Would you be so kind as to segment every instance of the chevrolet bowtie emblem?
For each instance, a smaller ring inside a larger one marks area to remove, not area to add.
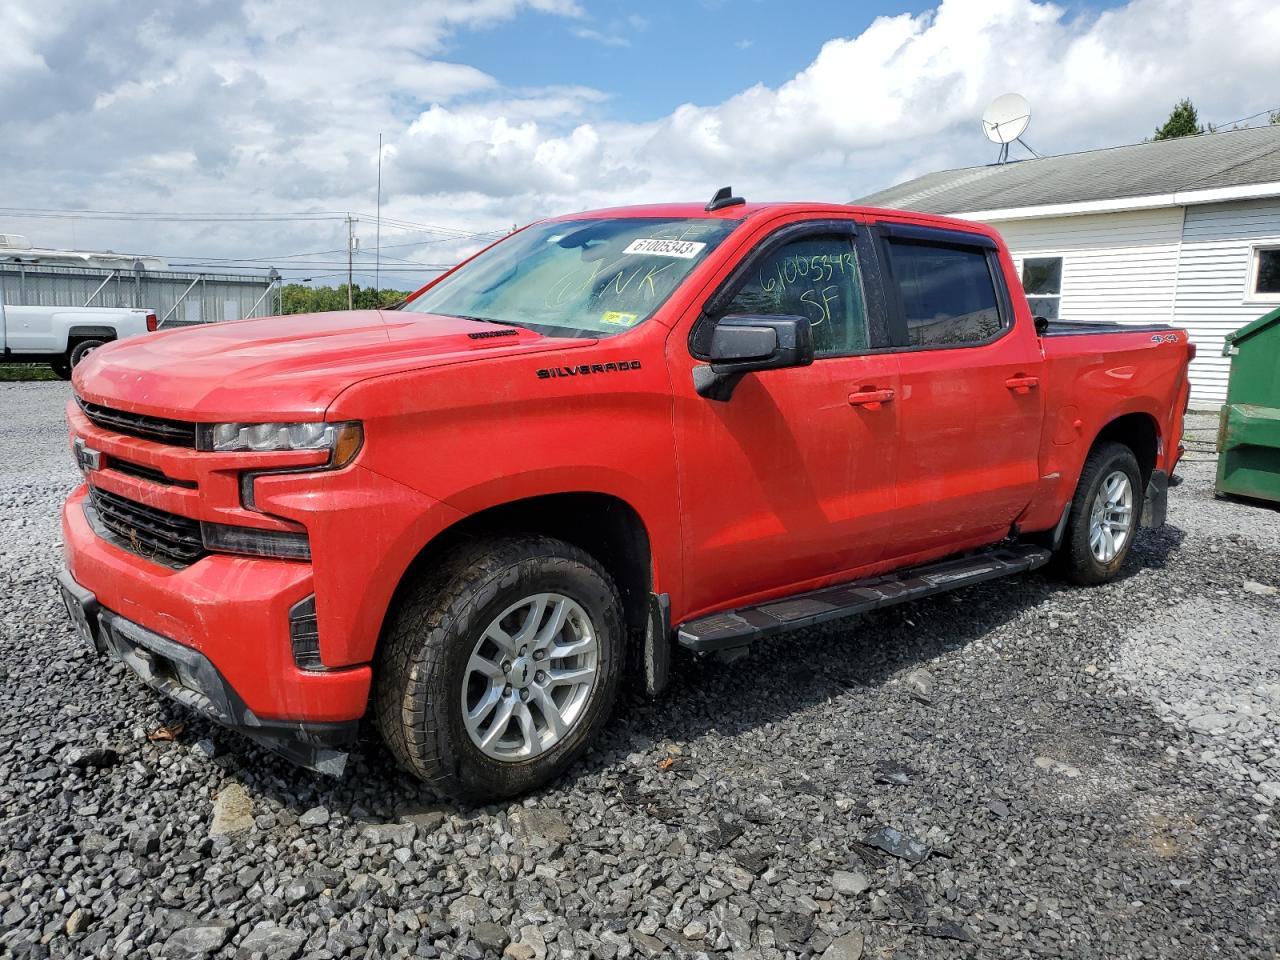
[[[99,470],[101,463],[101,452],[86,445],[83,439],[77,438],[73,444],[74,453],[77,464],[82,471]]]

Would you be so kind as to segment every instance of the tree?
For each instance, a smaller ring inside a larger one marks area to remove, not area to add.
[[[1205,127],[1199,123],[1197,111],[1189,98],[1185,98],[1176,104],[1166,122],[1156,130],[1152,139],[1157,141],[1206,133]]]
[[[281,314],[291,314],[347,310],[347,285],[314,287],[291,282],[281,287]],[[389,307],[404,299],[408,294],[404,291],[384,289],[380,290],[354,285],[352,291],[352,301],[355,309],[372,309]]]

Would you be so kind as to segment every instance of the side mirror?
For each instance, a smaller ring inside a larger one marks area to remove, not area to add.
[[[739,380],[747,373],[765,370],[809,365],[814,359],[813,339],[809,319],[799,316],[726,315],[713,322],[705,321],[693,340],[694,354],[710,362],[693,368],[695,390],[700,396],[719,401],[729,400]]]

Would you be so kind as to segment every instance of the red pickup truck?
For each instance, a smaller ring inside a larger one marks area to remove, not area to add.
[[[1141,523],[1163,523],[1168,479],[1178,461],[1192,347],[1181,329],[1050,322],[1031,317],[1009,254],[994,230],[971,222],[846,205],[746,203],[722,190],[711,203],[619,208],[542,221],[510,235],[415,293],[402,308],[251,320],[157,334],[99,348],[77,368],[67,413],[72,446],[86,481],[65,502],[63,596],[80,634],[161,691],[315,769],[340,773],[359,722],[369,714],[398,761],[441,793],[469,801],[509,796],[545,783],[572,762],[606,721],[620,681],[659,692],[673,667],[672,650],[731,651],[767,635],[1058,562],[1079,583],[1115,577]]]

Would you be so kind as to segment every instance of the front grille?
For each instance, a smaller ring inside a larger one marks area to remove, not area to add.
[[[107,462],[109,468],[121,473],[150,481],[162,485],[196,489],[198,485],[197,482],[170,477],[162,471],[155,468],[110,456]]]
[[[169,445],[196,448],[196,427],[193,423],[156,417],[119,410],[86,401],[76,396],[77,404],[88,419],[96,425],[105,429]]]
[[[93,508],[101,527],[100,533],[118,546],[145,558],[174,567],[185,567],[206,555],[198,521],[143,504],[91,486],[90,493]]]

